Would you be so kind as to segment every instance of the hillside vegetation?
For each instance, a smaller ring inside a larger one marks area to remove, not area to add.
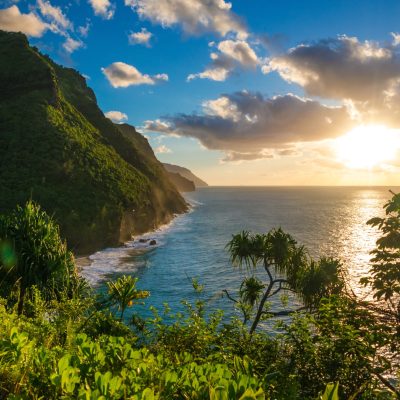
[[[62,234],[75,252],[90,252],[108,245],[114,245],[129,238],[132,233],[143,232],[170,220],[175,213],[186,211],[186,203],[171,182],[145,139],[129,126],[118,127],[105,117],[98,107],[94,93],[86,84],[85,79],[74,70],[57,65],[34,48],[30,47],[24,34],[0,32],[0,212],[6,212],[30,199],[38,201],[46,211],[53,215],[60,225]]]
[[[153,294],[136,288],[138,278],[122,275],[115,281],[107,282],[105,291],[94,295],[74,270],[73,257],[60,237],[57,225],[38,205],[30,202],[6,215],[0,215],[0,276],[7,278],[0,280],[0,399],[163,400],[183,399],[202,400],[399,400],[399,313],[400,276],[398,268],[400,243],[392,238],[399,238],[400,196],[396,195],[386,206],[387,217],[369,220],[370,225],[378,226],[382,234],[377,243],[369,275],[364,284],[370,287],[375,300],[370,302],[356,298],[347,289],[346,277],[338,260],[323,257],[315,260],[288,234],[279,229],[273,229],[265,234],[240,233],[233,235],[228,247],[233,266],[241,267],[246,274],[238,290],[224,291],[238,312],[230,319],[224,318],[221,311],[208,311],[209,300],[203,286],[193,278],[192,283],[197,299],[192,303],[183,300],[185,312],[175,313],[166,303],[161,311],[153,309],[153,316],[145,320],[134,312],[125,312]],[[304,306],[294,310],[282,296],[282,311],[272,311],[271,304],[284,291],[294,293]],[[255,271],[260,268],[265,274],[264,280]],[[284,315],[292,317],[284,320],[277,318]]]
[[[209,186],[208,185],[207,183],[198,177],[194,174],[189,169],[179,166],[167,163],[163,163],[164,168],[169,172],[172,173],[181,175],[183,177],[188,180],[193,182],[196,188],[205,187]]]

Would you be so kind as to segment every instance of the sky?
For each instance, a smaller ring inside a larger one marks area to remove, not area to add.
[[[400,2],[396,0],[331,1],[213,0],[0,0],[0,29],[25,32],[32,44],[62,65],[79,70],[96,94],[99,106],[107,117],[118,123],[126,122],[134,126],[147,137],[160,161],[185,166],[212,185],[400,185]]]

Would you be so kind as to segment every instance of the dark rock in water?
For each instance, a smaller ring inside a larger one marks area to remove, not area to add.
[[[146,243],[150,240],[148,239],[141,238],[140,240],[139,238],[139,242],[142,243]]]
[[[154,239],[150,241],[149,245],[151,245],[152,246],[157,244],[156,240]]]

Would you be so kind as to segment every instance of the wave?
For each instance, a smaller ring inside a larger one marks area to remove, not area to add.
[[[103,249],[85,258],[77,259],[77,263],[80,275],[85,278],[92,287],[98,286],[113,274],[123,273],[130,274],[145,266],[146,266],[146,259],[140,256],[166,244],[167,237],[170,233],[184,231],[187,227],[193,211],[202,204],[186,197],[189,204],[188,213],[176,215],[169,223],[162,225],[155,230],[135,237],[134,240],[127,241],[123,246]]]

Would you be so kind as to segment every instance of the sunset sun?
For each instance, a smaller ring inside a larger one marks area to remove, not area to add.
[[[335,147],[337,159],[349,168],[358,169],[370,169],[390,161],[394,159],[400,146],[400,133],[398,130],[390,129],[382,125],[364,125],[356,128],[336,140]]]

